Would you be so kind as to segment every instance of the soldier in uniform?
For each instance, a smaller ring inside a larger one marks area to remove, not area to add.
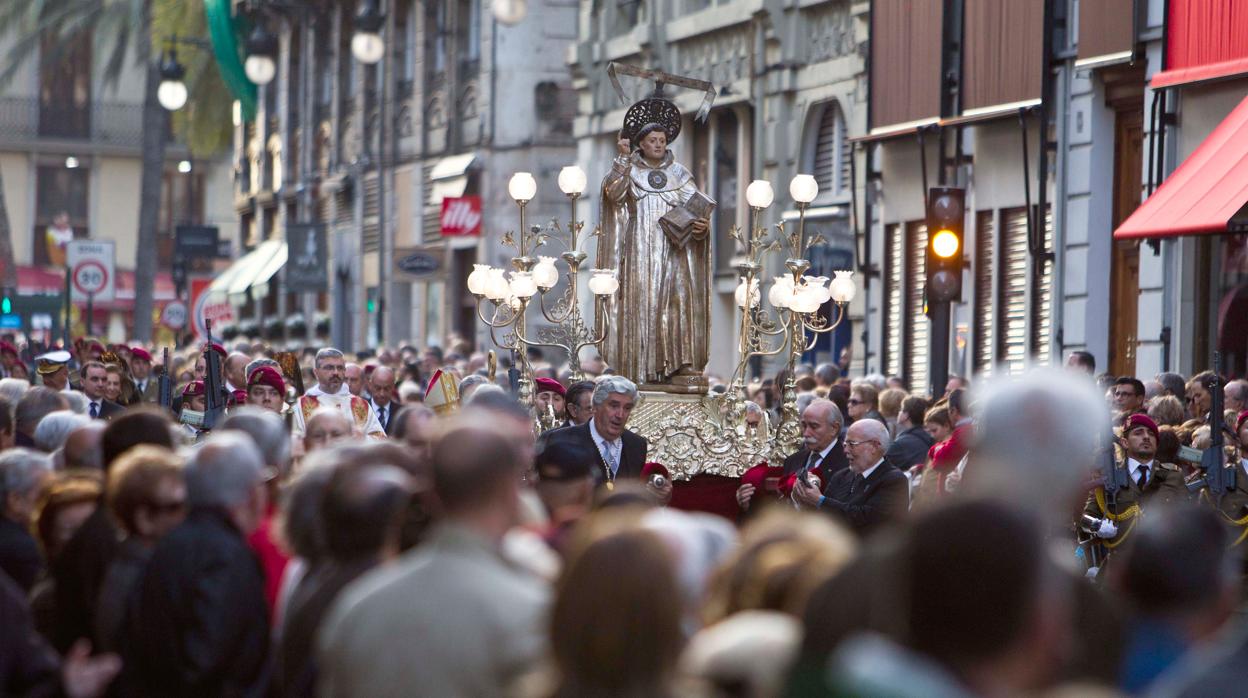
[[[1213,506],[1219,510],[1228,524],[1233,527],[1232,540],[1234,546],[1241,545],[1248,536],[1248,409],[1238,414],[1235,424],[1238,446],[1235,450],[1233,463],[1237,466],[1234,489],[1228,491],[1217,501],[1210,497],[1207,491],[1202,489],[1199,495],[1199,501]]]
[[[1158,462],[1156,456],[1160,432],[1155,422],[1145,414],[1132,414],[1125,420],[1119,442],[1120,449],[1115,449],[1115,467],[1121,475],[1125,470],[1127,486],[1119,489],[1114,497],[1107,496],[1104,485],[1098,485],[1090,494],[1086,503],[1080,526],[1084,531],[1100,539],[1108,555],[1128,538],[1141,513],[1155,503],[1169,503],[1184,500],[1187,494],[1182,471],[1176,464]]]

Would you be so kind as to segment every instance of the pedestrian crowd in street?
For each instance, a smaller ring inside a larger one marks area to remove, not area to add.
[[[0,695],[139,696],[606,696],[1188,696],[1242,695],[1248,671],[1242,543],[1248,535],[1248,382],[1202,372],[1189,378],[1166,372],[1149,380],[1096,374],[1093,357],[1076,351],[1064,366],[1017,375],[950,379],[939,400],[912,393],[898,376],[846,377],[846,364],[807,366],[748,386],[739,396],[710,375],[711,394],[739,407],[741,438],[755,438],[783,422],[788,401],[796,401],[800,448],[730,478],[708,475],[672,482],[698,464],[652,463],[648,441],[628,427],[641,391],[596,357],[575,373],[532,354],[533,385],[515,383],[515,367],[460,342],[349,355],[328,346],[287,354],[248,342],[200,344],[170,354],[84,338],[64,350],[0,343]],[[727,506],[702,506],[717,491]]]

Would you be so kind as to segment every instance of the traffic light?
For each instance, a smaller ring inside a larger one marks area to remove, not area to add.
[[[926,252],[926,296],[929,304],[957,301],[961,299],[964,246],[965,190],[961,188],[943,187],[932,187],[929,192],[927,215],[928,242]]]
[[[10,287],[3,287],[0,291],[0,314],[8,315],[13,313],[13,301],[16,295],[14,289]]]

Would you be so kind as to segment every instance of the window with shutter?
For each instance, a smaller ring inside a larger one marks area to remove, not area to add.
[[[908,328],[905,341],[906,361],[906,380],[912,392],[918,394],[926,394],[928,390],[929,321],[924,311],[925,255],[927,240],[927,225],[922,222],[911,222],[907,224],[906,321]]]
[[[976,218],[976,234],[974,258],[975,297],[974,306],[975,331],[974,335],[973,370],[976,374],[990,375],[993,357],[993,304],[994,250],[995,219],[993,211],[980,211]]]
[[[1031,310],[1031,346],[1034,363],[1040,365],[1048,365],[1050,361],[1050,338],[1052,327],[1052,287],[1053,265],[1051,259],[1039,258],[1034,263],[1042,265],[1036,281],[1040,286]],[[1052,249],[1052,210],[1047,208],[1045,217],[1043,249]]]
[[[999,277],[999,302],[997,317],[998,360],[1008,373],[1015,374],[1024,371],[1028,346],[1027,327],[1027,261],[1028,257],[1027,240],[1027,220],[1025,208],[1002,210],[1001,270]]]
[[[380,201],[379,180],[377,173],[373,172],[364,177],[364,199],[363,246],[364,252],[374,252],[378,250],[380,239],[380,217],[379,205]]]
[[[827,102],[822,111],[817,134],[813,166],[820,193],[835,194],[842,192],[848,182],[848,162],[845,156],[847,149],[852,146],[844,136],[844,120],[837,102]]]
[[[884,292],[883,315],[883,343],[884,351],[883,364],[886,375],[902,375],[903,320],[904,310],[903,282],[904,267],[902,226],[895,224],[885,227]]]

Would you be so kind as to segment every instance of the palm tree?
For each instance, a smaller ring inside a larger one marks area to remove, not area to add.
[[[203,0],[27,0],[23,2],[0,3],[0,36],[11,34],[17,38],[3,62],[7,65],[0,74],[0,88],[9,83],[27,57],[40,54],[40,42],[45,35],[56,38],[54,54],[46,57],[54,63],[60,53],[90,33],[111,39],[103,76],[105,86],[116,86],[127,54],[133,44],[135,64],[144,67],[145,80],[142,116],[142,159],[139,215],[135,267],[134,338],[147,342],[152,335],[158,221],[169,116],[157,99],[161,71],[153,54],[154,17],[160,17],[162,35],[171,33],[167,28],[183,27],[203,35]],[[16,286],[16,267],[13,260],[11,234],[0,183],[0,261],[5,267],[0,281],[6,286]],[[217,134],[190,140],[215,148],[222,144],[221,132],[223,125],[228,133],[229,118],[220,119],[220,109],[229,110],[229,101],[206,98],[202,103],[214,105],[217,113],[186,120],[186,126],[212,124]],[[223,89],[214,72],[198,65],[193,77],[206,76],[210,80],[194,80],[188,84],[193,94],[201,89],[219,94]]]

